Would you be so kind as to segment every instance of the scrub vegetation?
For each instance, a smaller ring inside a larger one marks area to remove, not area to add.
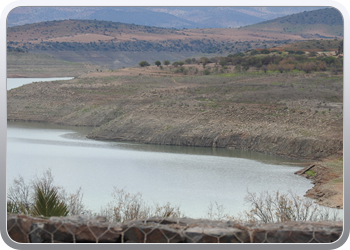
[[[122,222],[146,219],[152,217],[171,217],[178,218],[185,217],[185,213],[181,211],[179,206],[174,206],[170,203],[149,205],[143,199],[141,193],[132,194],[123,189],[114,187],[111,194],[112,199],[106,206],[102,206],[99,212],[88,210],[86,206],[83,202],[83,194],[81,189],[78,189],[76,193],[67,194],[63,187],[53,185],[53,178],[50,168],[44,172],[42,177],[38,177],[27,184],[21,176],[14,180],[8,191],[7,200],[7,212],[9,213],[48,217],[55,216],[80,215],[82,214],[94,216],[105,216],[109,222]],[[262,192],[258,194],[247,191],[245,202],[251,209],[247,211],[244,211],[238,215],[234,215],[226,214],[224,207],[216,202],[212,203],[208,206],[206,218],[214,220],[234,220],[242,222],[248,222],[269,223],[293,221],[310,221],[339,220],[338,214],[330,211],[329,209],[319,207],[311,199],[299,197],[291,192],[284,194],[277,192],[271,194],[268,192]]]
[[[277,49],[250,50],[242,52],[231,54],[225,57],[212,57],[188,58],[182,61],[176,61],[172,63],[172,67],[165,67],[161,69],[182,75],[191,75],[228,74],[251,71],[268,73],[275,72],[283,73],[286,72],[304,72],[306,73],[331,71],[334,75],[343,71],[343,60],[342,56],[337,56],[342,52],[339,50],[334,54],[313,51],[307,53],[302,50],[275,48]],[[343,41],[337,41],[335,46],[342,47]],[[145,60],[139,63],[141,67],[150,66],[145,64]]]

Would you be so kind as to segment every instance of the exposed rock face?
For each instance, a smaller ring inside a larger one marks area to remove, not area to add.
[[[33,218],[28,216],[8,214],[7,223],[7,228],[10,238],[16,242],[21,243],[330,243],[336,241],[341,237],[343,229],[343,222],[332,222],[328,221],[320,222],[291,222],[271,224],[240,224],[234,221],[229,221],[225,222],[221,221],[199,220],[184,218],[151,218],[144,221],[134,221],[123,223],[107,223],[103,217],[98,217],[92,218],[85,216],[59,217],[52,217],[48,219]]]
[[[196,123],[192,120],[191,122],[165,121],[156,117],[149,117],[140,116],[143,118],[134,118],[132,122],[127,122],[128,119],[113,121],[91,132],[88,136],[88,138],[104,140],[114,140],[131,141],[145,143],[167,145],[210,147],[227,148],[249,150],[270,154],[288,157],[304,159],[317,159],[327,157],[328,155],[335,154],[342,150],[343,146],[343,140],[320,137],[316,138],[304,137],[295,137],[285,136],[278,131],[282,129],[278,125],[274,125],[266,131],[261,131],[257,133],[253,131],[241,132],[235,129],[228,132],[224,130],[221,121],[212,122],[214,124],[206,124]],[[233,123],[227,122],[227,131],[232,127],[235,128]]]

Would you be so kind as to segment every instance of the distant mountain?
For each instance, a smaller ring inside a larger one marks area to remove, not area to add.
[[[245,27],[243,29],[258,31],[271,32],[276,32],[288,34],[300,34],[304,38],[331,38],[342,37],[344,33],[343,19],[341,13],[337,9],[333,8],[327,8],[323,9],[309,11],[305,11],[301,13],[293,14],[288,16],[282,17]]]
[[[278,18],[264,22],[259,23],[262,24],[287,23],[291,25],[313,25],[317,24],[332,25],[343,25],[343,19],[341,14],[337,9],[333,8],[324,8],[326,9],[322,9],[311,11],[305,11],[301,13],[294,14],[283,17]]]
[[[174,27],[189,28],[193,27],[198,26],[195,22],[189,21],[185,19],[177,17],[173,15],[165,13],[159,12],[155,12],[148,10],[143,9],[141,10],[137,9],[122,11],[124,10],[114,10],[109,8],[105,9],[98,10],[88,16],[88,19],[93,20],[99,20],[117,22],[127,23],[132,24],[136,24],[148,26],[164,27],[165,28]]]
[[[322,7],[17,7],[8,14],[7,25],[12,26],[56,20],[75,19],[84,19],[109,21],[143,25],[170,28],[233,28],[257,23],[271,19],[300,12],[318,9]]]
[[[62,60],[94,64],[111,68],[119,68],[127,66],[137,65],[141,58],[148,61],[165,60],[175,61],[193,57],[224,55],[252,49],[269,48],[300,40],[313,39],[343,39],[343,23],[341,13],[332,7],[299,13],[239,28],[215,28],[179,29],[147,26],[108,21],[75,19],[71,20],[47,21],[23,25],[7,27],[7,48],[9,52],[27,52],[35,54],[45,54]],[[221,9],[221,16],[214,20],[204,15],[206,9],[190,8],[185,11],[198,14],[191,16],[191,20],[181,19],[180,15],[186,15],[178,8],[177,16],[158,11],[158,16],[169,17],[164,24],[169,25],[174,25],[181,22],[181,25],[192,25],[201,19],[202,24],[218,21],[226,24],[235,21],[229,10]],[[156,21],[157,15],[152,16],[153,12],[148,9],[126,9],[131,12],[127,16],[122,10],[102,9],[96,9],[90,13],[85,9],[82,13],[99,18],[124,18],[130,21],[134,18],[147,19],[148,22]],[[56,9],[51,9],[53,17],[63,13]],[[29,14],[31,9],[21,8],[22,14]],[[197,11],[202,11],[202,17]],[[121,11],[119,16],[114,14]],[[256,9],[245,9],[251,11]]]

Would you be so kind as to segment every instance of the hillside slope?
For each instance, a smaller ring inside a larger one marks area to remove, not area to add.
[[[185,30],[169,29],[103,21],[81,20],[66,20],[64,21],[55,21],[12,27],[8,28],[7,43],[9,47],[22,49],[31,53],[45,54],[63,60],[75,62],[84,62],[112,68],[118,68],[137,65],[141,60],[160,61],[167,60],[174,61],[196,56],[198,57],[210,54],[225,54],[238,52],[253,47],[270,47],[282,44],[287,40],[301,39],[299,35],[283,36],[282,41],[267,37],[261,40],[247,32],[234,29],[205,29]]]
[[[153,66],[146,69],[125,69],[112,72],[96,72],[68,81],[30,84],[8,92],[8,120],[38,121],[61,124],[98,127],[88,137],[105,140],[122,140],[156,144],[219,147],[227,147],[252,150],[277,155],[307,159],[319,159],[342,151],[342,76],[328,76],[323,73],[306,74],[302,73],[249,73],[206,76],[179,76]]]
[[[7,52],[7,77],[11,78],[22,77],[32,77],[36,78],[41,77],[73,77],[88,73],[95,70],[101,68],[91,64],[72,62],[60,60],[44,54],[40,54],[17,52]]]
[[[169,29],[105,21],[91,20],[69,20],[44,22],[8,28],[7,39],[7,45],[14,49],[18,48],[33,53],[45,54],[62,60],[94,64],[114,69],[129,66],[134,66],[144,59],[152,62],[159,60],[182,60],[193,57],[224,55],[257,48],[268,48],[308,38],[320,39],[325,38],[342,38],[342,31],[343,27],[340,14],[337,10],[329,8],[309,12],[305,12],[263,23],[238,29]],[[223,12],[221,21],[229,20]]]
[[[305,12],[295,14],[270,20],[246,27],[248,29],[257,31],[262,30],[265,32],[282,32],[286,34],[300,34],[303,38],[307,39],[312,38],[338,38],[343,36],[343,19],[341,13],[337,10],[333,8],[327,8],[323,9]]]

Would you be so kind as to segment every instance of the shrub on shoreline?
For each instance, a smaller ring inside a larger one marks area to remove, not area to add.
[[[111,195],[113,199],[105,206],[101,208],[99,213],[88,211],[82,201],[83,194],[80,187],[74,194],[67,194],[63,187],[53,186],[53,177],[50,169],[45,171],[43,177],[37,178],[29,184],[25,183],[23,177],[16,178],[7,193],[7,212],[17,214],[26,214],[34,216],[61,216],[87,214],[93,216],[105,216],[109,222],[124,222],[134,220],[140,220],[153,217],[174,218],[184,217],[186,215],[181,211],[179,206],[175,206],[170,203],[149,205],[143,199],[141,193],[132,194],[123,189],[113,187],[113,191]],[[236,216],[225,213],[225,208],[216,202],[211,202],[207,209],[206,218],[213,220],[234,220],[242,223],[246,222],[255,223],[275,223],[293,221],[321,221],[330,220],[334,221],[339,220],[338,214],[328,208],[322,207],[316,204],[309,198],[296,196],[291,190],[286,195],[277,191],[270,193],[268,191],[257,193],[249,192],[247,189],[247,194],[244,199],[245,203],[250,206],[250,211],[244,211]]]

